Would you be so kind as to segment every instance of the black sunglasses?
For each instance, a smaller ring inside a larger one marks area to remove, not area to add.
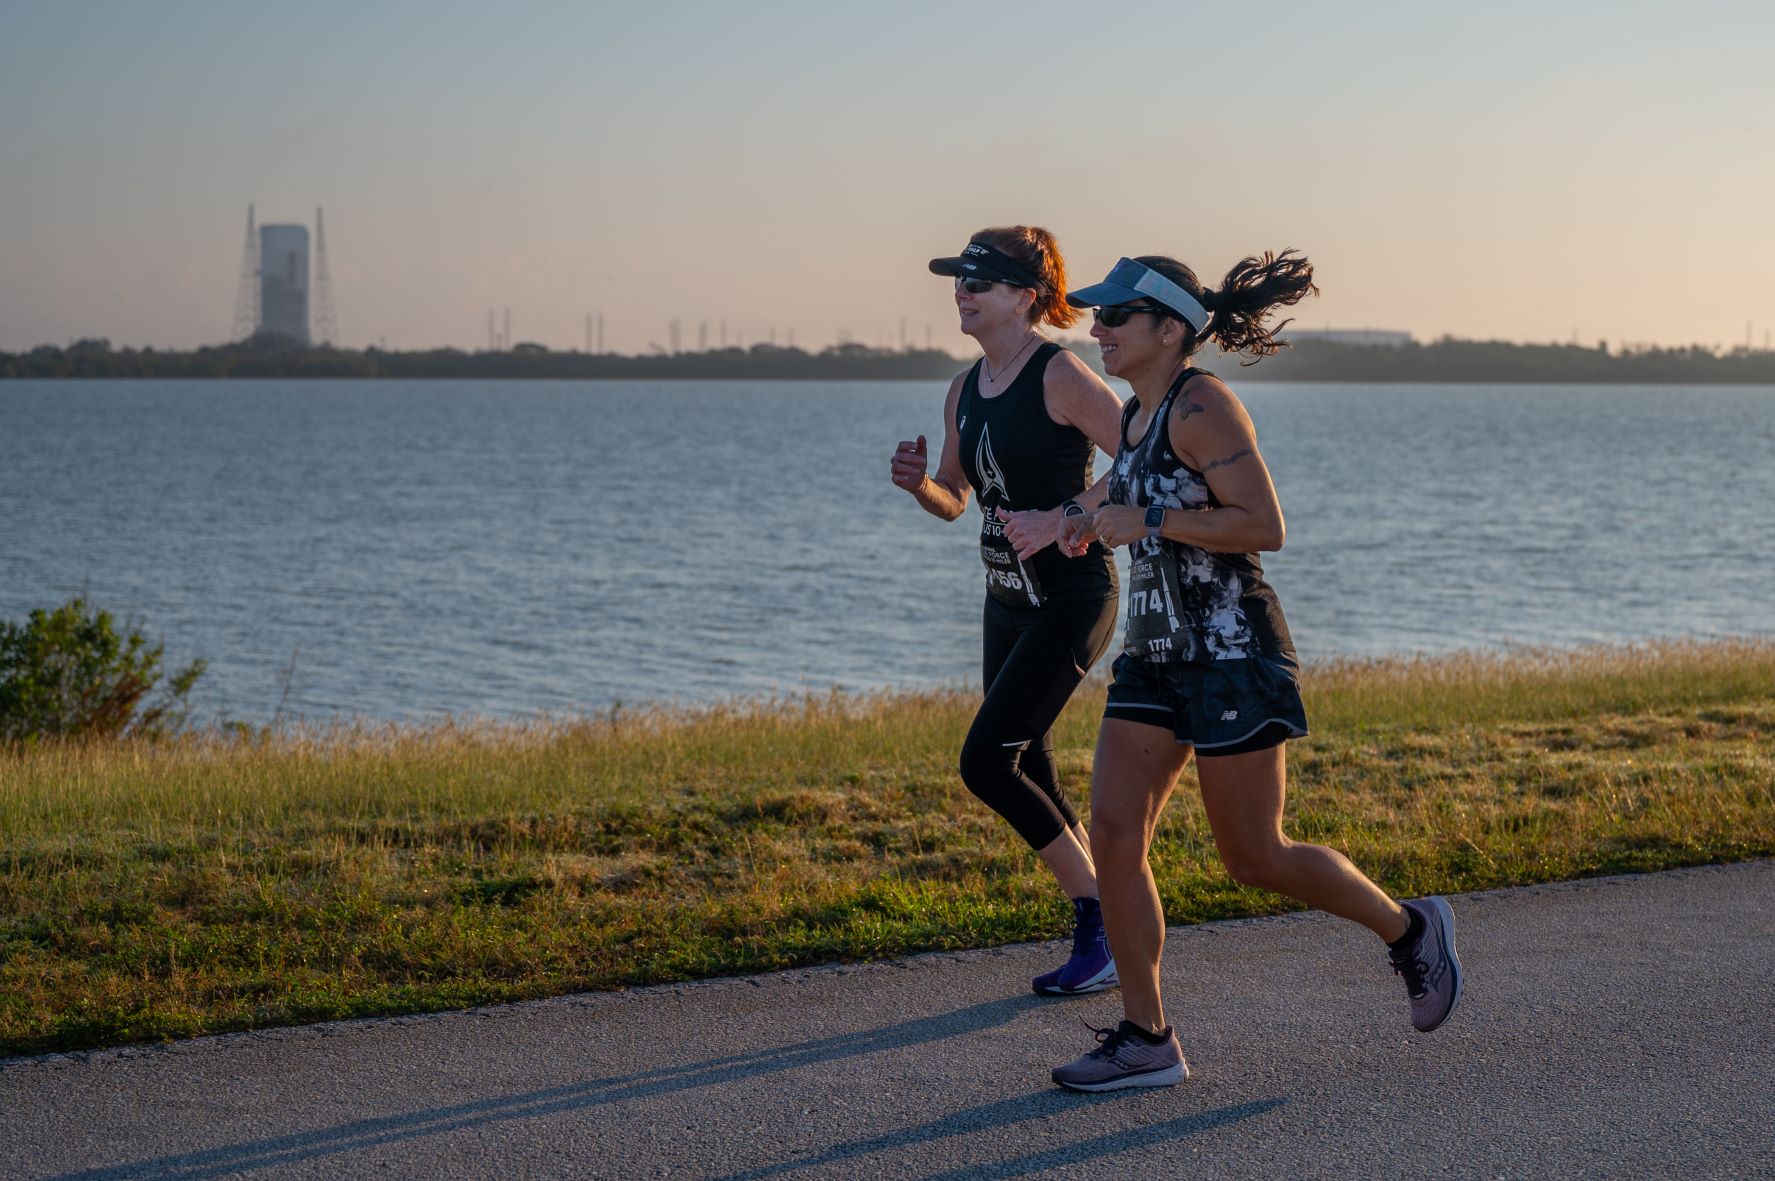
[[[955,282],[957,287],[968,291],[973,294],[983,294],[989,291],[995,285],[1002,285],[1019,289],[1024,285],[1006,280],[994,280],[957,276]]]
[[[1160,315],[1171,315],[1170,311],[1163,307],[1148,305],[1112,305],[1093,308],[1093,319],[1107,327],[1115,328],[1125,325],[1132,315],[1142,313]]]

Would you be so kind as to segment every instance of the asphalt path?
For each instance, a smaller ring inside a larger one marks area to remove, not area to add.
[[[1064,949],[1045,944],[552,1000],[432,1016],[337,1023],[133,1049],[0,1061],[0,1173],[9,1178],[685,1178],[749,1181],[855,1177],[905,1181],[1085,1177],[1775,1177],[1775,861],[1464,895],[1452,899],[1467,982],[1463,1005],[1440,1031],[1422,1036],[1409,1027],[1404,992],[1369,933],[1317,913],[1172,929],[1163,962],[1169,1009],[1194,1073],[1178,1088],[1083,1096],[1053,1088],[1047,1071],[1093,1044],[1085,1023],[1111,1024],[1118,993],[1046,1001],[1023,991]]]

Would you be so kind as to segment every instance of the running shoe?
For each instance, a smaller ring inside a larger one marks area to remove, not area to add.
[[[1412,1023],[1418,1031],[1429,1032],[1443,1024],[1458,1004],[1462,991],[1462,974],[1456,951],[1452,910],[1442,896],[1402,902],[1423,919],[1423,930],[1418,939],[1405,951],[1389,951],[1393,971],[1404,979],[1409,993]]]
[[[1156,1044],[1148,1041],[1132,1023],[1123,1020],[1117,1027],[1094,1031],[1099,1043],[1098,1047],[1076,1060],[1053,1070],[1051,1076],[1054,1082],[1069,1089],[1094,1092],[1136,1087],[1154,1087],[1174,1085],[1189,1077],[1189,1068],[1172,1028],[1163,1029],[1163,1040]]]
[[[1067,963],[1032,980],[1032,991],[1042,995],[1080,995],[1115,988],[1119,983],[1115,962],[1110,952],[1102,920],[1099,900],[1091,898],[1073,899],[1075,918],[1072,953]]]

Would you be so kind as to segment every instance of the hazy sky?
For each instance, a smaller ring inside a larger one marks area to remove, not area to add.
[[[1119,254],[1173,253],[1213,280],[1244,253],[1295,245],[1313,258],[1324,295],[1303,307],[1301,323],[1520,340],[1735,343],[1775,328],[1775,3],[1671,2],[1134,4],[946,3],[290,3],[0,0],[0,350],[91,335],[166,348],[218,342],[229,336],[248,201],[262,221],[311,220],[324,205],[341,337],[349,345],[484,347],[488,307],[511,308],[514,339],[578,348],[586,312],[603,311],[610,348],[643,351],[679,317],[687,346],[725,317],[731,338],[897,342],[900,329],[960,352],[947,283],[924,269],[982,225],[1034,221],[1057,233],[1079,284],[1097,279]]]

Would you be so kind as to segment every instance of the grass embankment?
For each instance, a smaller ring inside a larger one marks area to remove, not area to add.
[[[41,747],[0,754],[0,1054],[33,1053],[357,1015],[408,1012],[559,993],[1064,935],[1068,914],[1030,852],[966,793],[951,769],[975,695],[944,692],[554,721],[283,733],[263,738]],[[1311,667],[1306,685],[1316,734],[1291,748],[1290,834],[1337,846],[1396,895],[1446,892],[1775,854],[1775,643],[1745,642]],[[1274,912],[1290,904],[1226,879],[1187,776],[1155,844],[1155,872],[1172,923]],[[1102,689],[1082,691],[1056,732],[1064,773],[1084,796]]]

